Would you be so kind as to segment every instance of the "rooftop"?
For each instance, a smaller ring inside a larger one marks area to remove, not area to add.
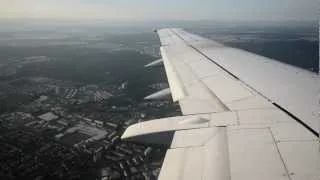
[[[51,112],[48,112],[39,116],[38,117],[43,120],[48,121],[50,121],[58,118],[59,117]]]

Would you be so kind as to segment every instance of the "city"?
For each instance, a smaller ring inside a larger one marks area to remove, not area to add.
[[[109,67],[98,69],[87,69],[87,66],[104,66],[105,56],[102,61],[92,63],[94,57],[87,57],[83,60],[79,60],[79,56],[89,56],[84,52],[76,52],[71,48],[69,54],[75,53],[78,59],[72,61],[64,72],[60,69],[63,57],[49,57],[43,51],[38,55],[21,57],[16,56],[1,64],[0,85],[1,112],[0,119],[0,142],[2,147],[0,154],[0,177],[6,179],[121,179],[125,178],[136,179],[155,179],[158,175],[165,152],[165,147],[158,146],[137,144],[120,140],[123,131],[130,125],[141,121],[179,114],[178,105],[167,100],[159,101],[149,101],[143,100],[142,95],[168,87],[164,77],[160,78],[160,70],[156,70],[150,73],[155,80],[149,80],[143,85],[147,90],[140,92],[140,97],[134,98],[129,94],[138,87],[135,81],[132,76],[138,77],[141,69],[145,63],[159,56],[157,51],[159,47],[155,44],[151,46],[147,43],[137,39],[136,46],[124,47],[113,49],[106,46],[101,51],[108,49],[104,54],[121,61],[119,67],[123,63],[130,63],[131,67],[138,62],[137,69],[129,74],[121,73],[114,67],[117,63],[112,62],[113,66]],[[75,65],[79,67],[79,73],[69,75]],[[135,58],[142,58],[146,61],[130,62],[128,58]],[[60,47],[47,46],[46,49],[54,49],[61,52]],[[130,55],[126,57],[120,57],[125,51]],[[69,58],[74,58],[74,55],[69,55]],[[91,47],[93,52],[98,50]],[[93,56],[96,52],[88,53]],[[96,74],[89,72],[95,70]]]

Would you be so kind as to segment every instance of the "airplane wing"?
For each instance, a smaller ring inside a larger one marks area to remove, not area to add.
[[[162,180],[186,179],[221,180],[276,180],[313,180],[320,179],[320,160],[319,145],[320,79],[317,74],[249,52],[224,45],[187,32],[181,29],[162,29],[157,31],[161,41],[161,54],[166,72],[173,101],[179,102],[183,116],[172,117],[153,120],[135,124],[127,128],[122,138],[129,140],[150,143],[168,144],[169,148],[166,154],[159,177]]]

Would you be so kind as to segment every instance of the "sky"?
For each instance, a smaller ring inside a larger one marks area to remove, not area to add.
[[[126,21],[147,20],[240,20],[248,21],[252,20],[277,21],[313,21],[317,20],[319,0],[0,0],[0,19],[64,19],[87,20],[97,19],[108,20],[122,20]]]

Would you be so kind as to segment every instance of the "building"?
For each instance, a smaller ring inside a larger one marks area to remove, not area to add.
[[[43,114],[37,117],[40,118],[42,120],[49,121],[54,120],[58,118],[59,117],[51,112],[46,112],[48,113]]]

